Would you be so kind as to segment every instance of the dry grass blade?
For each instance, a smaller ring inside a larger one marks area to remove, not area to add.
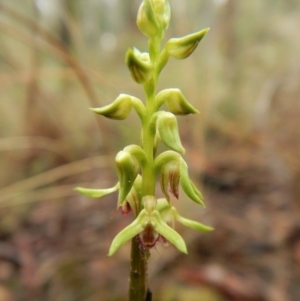
[[[44,137],[40,137],[34,136],[35,137],[28,136],[29,137],[25,136],[21,137],[14,137],[4,138],[0,139],[0,152],[3,151],[8,151],[17,149],[38,148],[44,149],[55,153],[65,158],[68,158],[68,155],[61,142],[57,141],[57,140]]]
[[[74,72],[78,78],[87,94],[89,98],[92,105],[97,107],[97,98],[90,84],[88,76],[78,62],[68,52],[68,51],[62,42],[53,35],[47,30],[40,26],[36,21],[32,20],[23,14],[14,9],[10,8],[2,3],[0,5],[0,11],[22,23],[26,27],[32,31],[35,31],[38,27],[38,33],[40,37],[50,45],[55,48],[56,52],[67,64],[73,68]],[[35,38],[32,39],[35,41]]]
[[[33,45],[37,48],[41,49],[41,44],[31,32],[36,32],[39,38],[46,43],[42,49],[46,50],[46,53],[52,53],[56,55],[72,68],[88,97],[91,107],[97,107],[99,104],[97,97],[91,85],[91,82],[88,75],[77,60],[69,54],[68,50],[62,42],[46,29],[39,25],[39,23],[29,18],[25,15],[1,3],[0,4],[0,11],[10,17],[20,22],[22,26],[30,30],[31,34],[0,20],[0,28],[5,32],[15,37],[19,40],[24,42],[31,47]],[[100,118],[96,118],[96,122],[99,129],[106,142],[103,146],[103,150],[105,153],[109,153],[110,147],[110,139],[106,138],[109,132]]]
[[[61,166],[42,173],[38,175],[31,177],[8,186],[0,190],[1,199],[0,203],[9,198],[12,198],[17,195],[21,192],[32,190],[44,185],[55,182],[57,180],[76,174],[88,171],[94,169],[98,168],[102,168],[106,166],[108,161],[106,156],[97,156],[96,157],[84,159]]]
[[[41,189],[34,191],[25,192],[24,194],[18,194],[15,198],[7,197],[2,198],[0,204],[0,209],[7,208],[15,206],[24,205],[36,202],[39,202],[51,199],[58,199],[70,197],[78,195],[78,192],[74,191],[74,186],[87,186],[91,183],[76,183],[69,185],[63,185],[57,186]]]

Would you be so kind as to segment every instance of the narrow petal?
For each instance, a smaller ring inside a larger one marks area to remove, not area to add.
[[[112,243],[109,250],[108,256],[112,256],[113,255],[128,241],[143,231],[144,227],[143,228],[144,219],[149,217],[145,210],[142,210],[137,218],[129,225],[120,232],[117,235],[112,242]]]
[[[155,222],[155,230],[172,244],[180,251],[183,253],[187,254],[187,250],[185,242],[181,236],[173,229],[164,222],[161,217],[158,211],[154,211],[152,214],[153,221]]]
[[[195,221],[193,220],[188,219],[181,216],[177,214],[176,219],[178,222],[186,226],[198,231],[203,232],[209,232],[214,230],[215,229],[211,227]]]
[[[77,186],[74,190],[84,195],[94,198],[99,198],[103,196],[107,195],[114,192],[119,189],[119,183],[116,184],[116,185],[110,188],[104,189],[93,189],[78,187]]]

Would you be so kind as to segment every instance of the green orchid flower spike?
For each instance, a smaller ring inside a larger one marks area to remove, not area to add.
[[[136,112],[141,122],[141,145],[131,144],[116,154],[115,161],[118,177],[118,182],[115,186],[105,189],[90,189],[79,187],[75,189],[84,195],[95,198],[103,197],[114,192],[118,192],[116,199],[116,211],[120,210],[123,215],[132,214],[133,220],[124,228],[117,233],[111,244],[108,255],[113,256],[126,242],[131,241],[131,263],[129,301],[141,301],[150,300],[146,295],[147,289],[147,262],[151,250],[157,243],[170,244],[183,253],[187,254],[187,247],[179,232],[175,231],[175,223],[179,224],[201,232],[210,232],[213,228],[180,215],[174,205],[172,197],[184,201],[180,196],[180,186],[186,196],[200,206],[204,207],[203,196],[189,176],[188,166],[181,155],[186,152],[180,138],[176,116],[181,115],[197,114],[198,110],[188,101],[180,89],[176,88],[168,88],[157,93],[157,85],[159,76],[171,57],[178,59],[184,59],[190,56],[207,33],[209,28],[180,38],[171,38],[162,46],[164,36],[170,22],[171,12],[169,0],[142,0],[137,16],[137,25],[140,30],[148,39],[148,52],[141,51],[136,48],[129,48],[125,56],[125,61],[133,80],[143,88],[145,97],[141,99],[127,94],[121,94],[110,104],[103,107],[90,109],[94,112],[107,118],[118,120],[126,119],[132,110]],[[157,154],[158,146],[161,142],[170,149]],[[157,180],[160,184],[160,189],[165,198],[157,198]]]

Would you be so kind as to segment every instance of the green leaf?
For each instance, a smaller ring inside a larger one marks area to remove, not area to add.
[[[183,253],[187,254],[187,248],[185,242],[181,236],[173,229],[164,222],[161,217],[158,211],[155,210],[152,214],[152,218],[155,223],[154,227],[156,231],[172,244],[180,251]]]
[[[113,192],[114,192],[119,189],[119,183],[116,184],[116,185],[110,188],[104,189],[93,189],[78,187],[77,186],[74,190],[84,195],[94,198],[99,198],[103,196],[107,195]]]
[[[109,250],[108,256],[111,256],[115,254],[126,242],[130,240],[138,234],[143,231],[143,226],[144,220],[148,218],[148,215],[145,210],[142,210],[138,216],[131,224],[126,227],[120,232],[117,235],[113,240]]]

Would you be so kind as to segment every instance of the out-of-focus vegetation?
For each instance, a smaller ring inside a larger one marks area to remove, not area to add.
[[[116,177],[112,156],[130,141],[138,143],[139,124],[134,114],[122,126],[93,114],[87,109],[109,103],[122,92],[142,97],[141,87],[133,83],[124,62],[124,52],[133,45],[146,50],[145,40],[136,28],[135,19],[139,1],[119,0],[35,0],[1,0],[0,5],[0,167],[0,301],[20,300],[109,301],[126,299],[128,249],[108,260],[106,255],[111,238],[128,220],[117,217],[109,221],[115,209],[109,199],[94,202],[74,193],[73,186],[103,187],[115,182]],[[197,300],[297,301],[299,297],[300,231],[299,217],[300,195],[300,40],[300,2],[296,0],[202,0],[194,1],[170,0],[173,15],[168,36],[179,36],[208,26],[212,29],[194,55],[183,63],[175,60],[163,72],[159,88],[178,87],[202,114],[190,117],[181,124],[182,138],[195,179],[205,186],[207,208],[205,215],[196,217],[215,226],[215,232],[202,237],[190,236],[191,254],[188,260],[170,248],[152,252],[153,269],[150,274],[150,284],[157,293],[154,300],[192,300],[191,291]],[[191,213],[194,208],[182,208]]]

